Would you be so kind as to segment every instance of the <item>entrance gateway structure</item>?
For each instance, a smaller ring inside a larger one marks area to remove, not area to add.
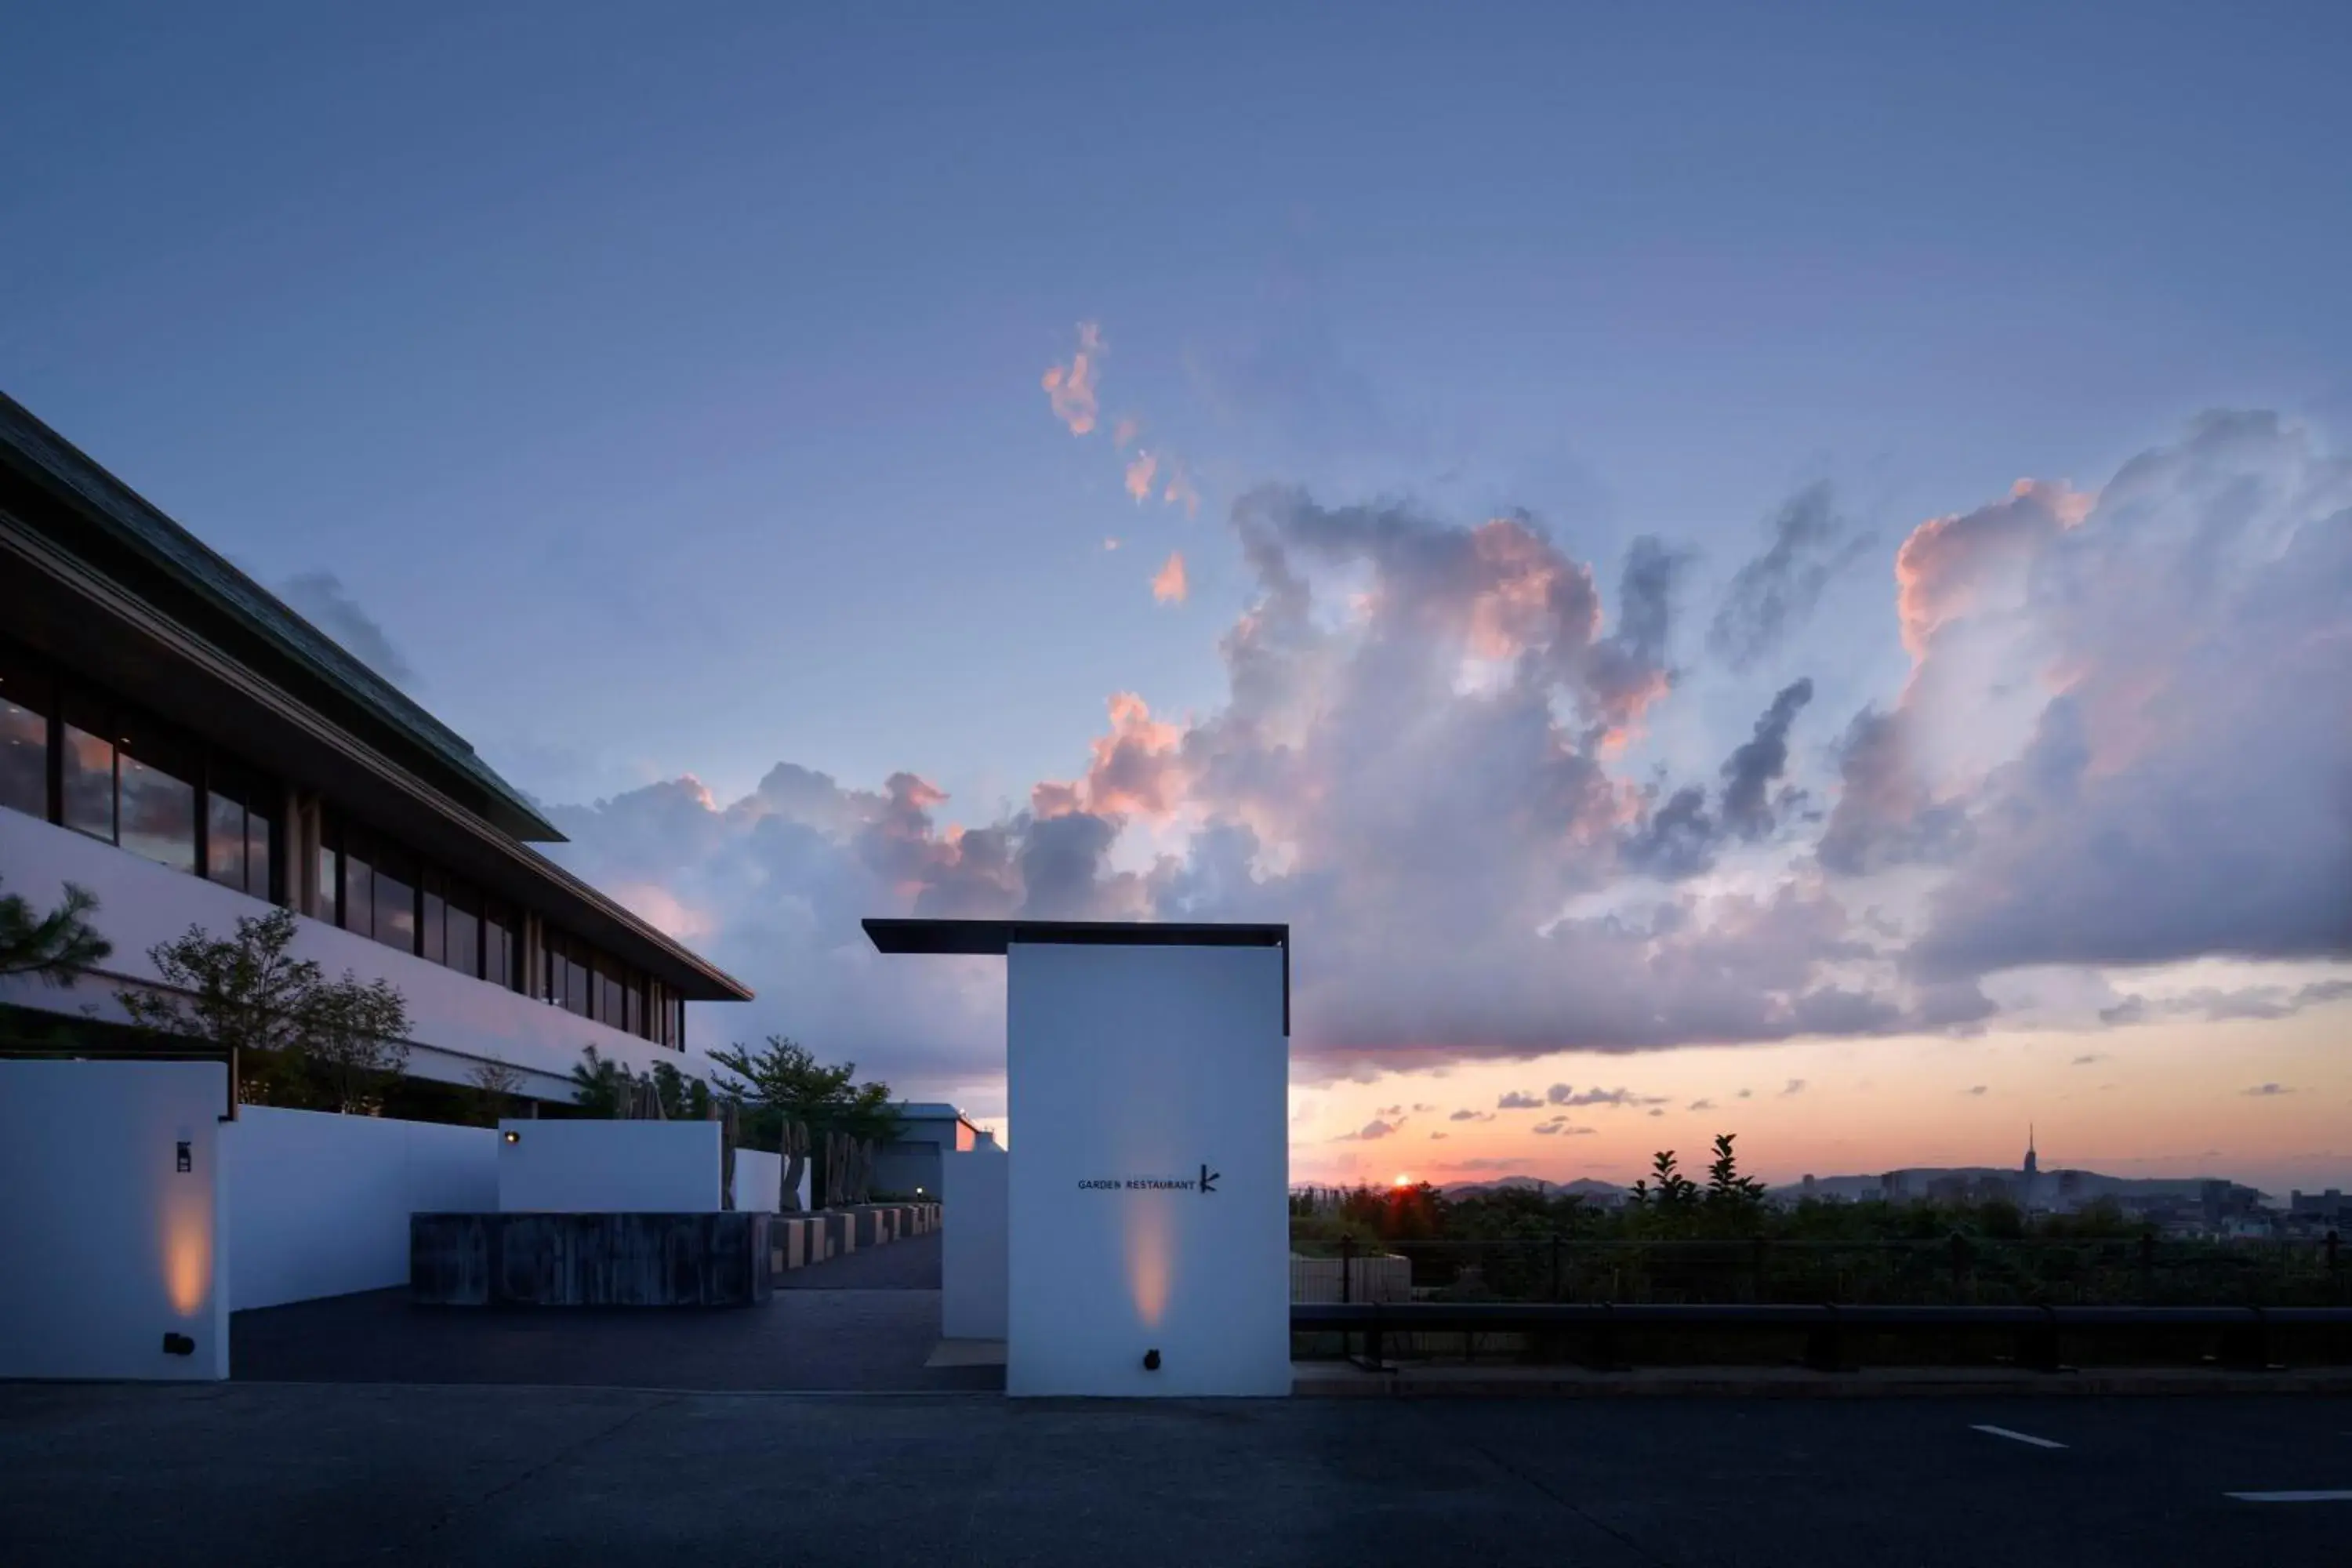
[[[1004,1179],[1003,1319],[1010,1395],[1279,1395],[1290,1393],[1287,1252],[1288,928],[1285,925],[868,919],[864,927],[883,953],[1003,955],[1007,962],[1007,1116],[1021,1135],[1018,1151],[990,1160]],[[946,1177],[947,1232],[957,1234],[957,1173]],[[949,1271],[984,1269],[994,1258],[961,1261],[951,1253]],[[948,1300],[970,1280],[946,1279]]]

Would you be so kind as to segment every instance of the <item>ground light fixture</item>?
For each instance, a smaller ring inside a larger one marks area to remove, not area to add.
[[[1156,1348],[1150,1348],[1145,1352],[1142,1364],[1147,1371],[1159,1371],[1161,1362],[1160,1352]]]
[[[165,1353],[179,1356],[192,1355],[194,1348],[194,1338],[182,1333],[167,1331],[163,1335],[163,1348]]]
[[[519,1131],[508,1130],[502,1133],[503,1141],[509,1145],[519,1143],[520,1135]]]

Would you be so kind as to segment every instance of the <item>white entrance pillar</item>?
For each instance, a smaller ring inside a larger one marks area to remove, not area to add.
[[[1287,1238],[1287,928],[1080,922],[866,921],[867,931],[883,952],[1001,952],[1008,957],[1008,1118],[1019,1139],[1007,1156],[1007,1393],[1016,1395],[1280,1395],[1290,1392]]]

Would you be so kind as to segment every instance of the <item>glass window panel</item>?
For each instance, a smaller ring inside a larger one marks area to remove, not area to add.
[[[342,927],[358,934],[373,936],[374,910],[373,877],[371,846],[358,834],[348,832],[344,835],[341,911]]]
[[[246,891],[256,899],[268,900],[272,897],[273,819],[258,810],[248,807],[246,816],[247,843],[246,855],[247,878]]]
[[[245,806],[236,799],[216,788],[208,791],[206,802],[206,874],[210,879],[239,890],[246,890],[247,843]]]
[[[194,873],[197,869],[197,795],[198,759],[194,749],[145,720],[137,720],[121,734],[118,767],[119,840],[121,847],[172,868]]]
[[[48,782],[49,715],[53,702],[46,677],[0,652],[0,806],[46,819],[49,816]]]
[[[379,845],[373,881],[375,910],[373,937],[382,943],[414,954],[417,950],[417,908],[414,868],[405,857],[389,846]]]
[[[338,923],[340,905],[341,854],[331,841],[322,841],[319,854],[318,917],[331,923]]]
[[[483,961],[484,977],[499,984],[513,988],[517,986],[518,951],[517,924],[509,909],[487,900],[483,909]]]
[[[420,898],[421,920],[419,930],[418,955],[436,963],[446,963],[445,935],[446,929],[446,903],[443,893],[444,880],[440,874],[428,868],[422,877]]]
[[[473,906],[478,901],[470,889],[454,882],[447,892],[445,961],[450,968],[477,978],[484,974],[481,920]]]
[[[95,706],[75,699],[67,703],[60,756],[63,825],[110,843],[116,838],[115,749],[106,714]]]

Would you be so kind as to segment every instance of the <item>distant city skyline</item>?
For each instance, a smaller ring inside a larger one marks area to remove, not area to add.
[[[2352,12],[1979,8],[1965,27],[1897,12],[1284,11],[1118,26],[1010,8],[929,19],[750,11],[681,20],[596,4],[413,16],[37,14],[0,65],[0,385],[467,735],[572,837],[558,858],[760,991],[738,1014],[697,1013],[690,1037],[774,1032],[1003,1127],[1001,987],[983,965],[877,963],[856,921],[904,913],[1288,921],[1297,933],[1291,1163],[1297,1180],[1636,1177],[1661,1147],[1692,1160],[1723,1130],[1760,1175],[2009,1162],[2029,1120],[2053,1163],[2291,1187],[2352,1185],[2352,314],[2341,307]]]

